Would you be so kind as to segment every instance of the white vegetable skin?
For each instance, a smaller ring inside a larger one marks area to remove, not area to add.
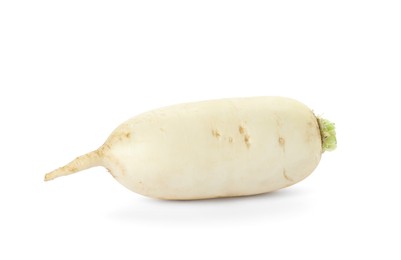
[[[251,195],[269,192],[283,188],[299,182],[312,173],[319,163],[322,152],[322,140],[317,118],[309,108],[296,100],[280,97],[256,97],[246,98],[216,100],[184,104],[163,108],[142,114],[127,121],[117,128],[99,149],[80,157],[68,164],[46,175],[46,180],[73,173],[94,166],[105,166],[116,180],[132,191],[150,197],[173,200],[184,200]]]

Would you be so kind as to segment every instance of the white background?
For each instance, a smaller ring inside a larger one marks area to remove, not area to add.
[[[1,141],[0,202],[0,259],[174,259],[381,259],[400,259],[401,225],[400,117],[401,55],[401,7],[399,1],[310,1],[84,1],[6,1],[0,1],[0,135]],[[272,194],[243,198],[180,202],[159,201],[132,193],[119,184],[102,168],[95,168],[47,183],[43,181],[44,174],[80,155],[98,147],[118,124],[135,115],[154,108],[177,103],[217,98],[254,96],[279,95],[296,98],[337,124],[338,149],[331,153],[325,153],[319,166],[311,176],[296,185]]]

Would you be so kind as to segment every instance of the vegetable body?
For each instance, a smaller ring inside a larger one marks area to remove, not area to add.
[[[105,166],[116,180],[129,189],[140,194],[161,199],[184,200],[251,195],[269,192],[289,186],[302,180],[310,174],[317,166],[324,150],[332,150],[336,145],[334,125],[322,119],[318,119],[310,109],[298,101],[282,97],[255,97],[251,98],[226,99],[207,101],[177,105],[144,113],[129,120],[119,126],[99,149],[77,158],[67,165],[47,174],[44,180],[49,180],[95,166]],[[326,137],[330,140],[330,144],[325,144]],[[324,132],[328,128],[331,134]]]

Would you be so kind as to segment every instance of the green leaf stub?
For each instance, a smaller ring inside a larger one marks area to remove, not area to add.
[[[336,133],[335,128],[335,124],[326,119],[321,118],[317,117],[319,125],[321,135],[322,143],[322,152],[335,150],[337,146]]]

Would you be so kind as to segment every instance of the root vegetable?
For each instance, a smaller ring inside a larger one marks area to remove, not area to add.
[[[282,97],[255,97],[251,98],[223,99],[177,105],[148,112],[128,120],[117,128],[100,148],[77,158],[63,167],[45,175],[45,180],[51,180],[58,177],[71,174],[95,166],[105,166],[115,179],[129,189],[140,194],[160,199],[183,200],[251,195],[269,192],[295,184],[311,174],[318,164],[324,151],[334,149],[336,145],[334,125],[327,120],[316,117],[310,109],[298,101]]]

